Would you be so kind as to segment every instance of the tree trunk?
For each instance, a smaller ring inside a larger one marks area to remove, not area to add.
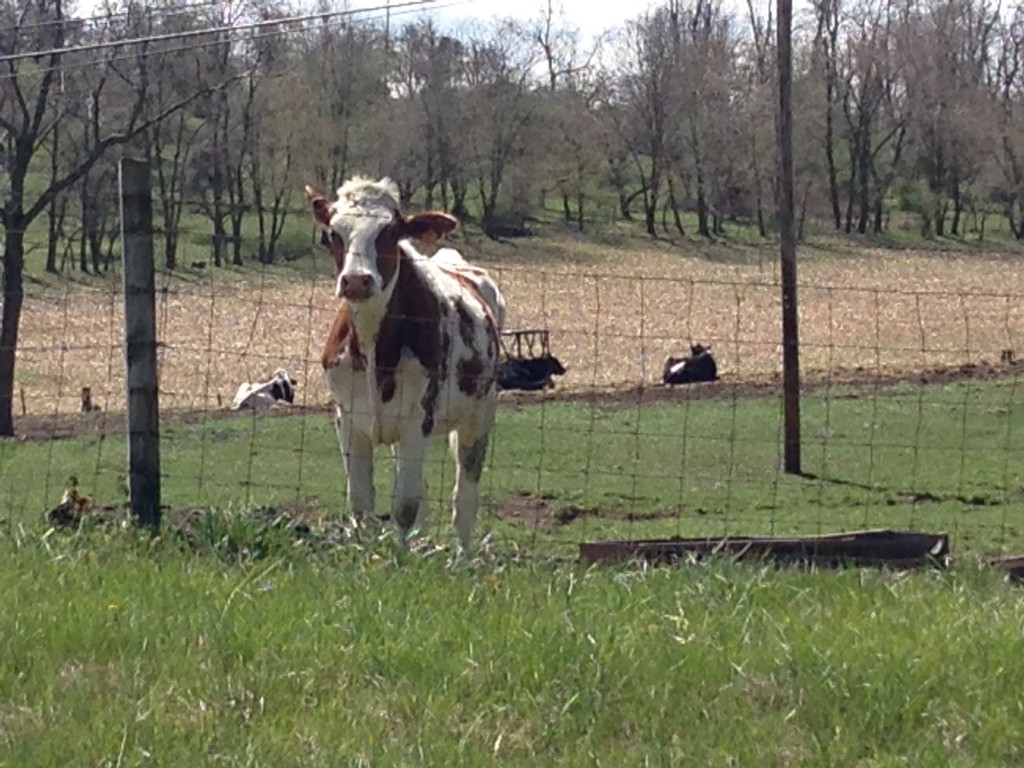
[[[645,229],[648,235],[652,237],[656,237],[656,218],[657,199],[653,195],[645,194],[644,206],[645,208]]]
[[[95,221],[96,214],[93,189],[90,176],[86,174],[80,181],[81,233],[79,248],[79,268],[81,272],[88,274],[89,270],[88,265],[89,261],[88,257],[91,234],[95,226]]]
[[[258,235],[257,254],[258,262],[265,265],[270,263],[268,243],[266,218],[267,214],[264,208],[261,190],[257,191],[259,185],[254,185],[253,198],[253,204],[257,213]]]
[[[97,275],[101,273],[103,258],[103,230],[102,226],[97,226],[90,235],[89,242],[90,248],[89,248],[93,271]]]
[[[953,216],[950,225],[950,232],[952,236],[957,237],[961,236],[961,220],[963,209],[963,197],[960,182],[958,178],[954,178],[951,190],[953,206]]]
[[[242,251],[242,230],[245,207],[245,190],[243,170],[243,158],[239,157],[232,174],[232,186],[230,190],[231,213],[230,217],[232,232],[232,243],[233,265],[238,266],[243,266]]]
[[[752,162],[752,166],[754,174],[754,181],[756,216],[758,226],[759,236],[764,239],[767,233],[764,214],[763,193],[763,184],[757,150],[756,141],[752,139],[751,144]],[[753,129],[750,134],[754,135]]]
[[[708,217],[709,211],[707,203],[703,180],[700,171],[698,171],[697,178],[697,192],[696,203],[698,223],[698,233],[705,238],[710,238],[711,234],[708,224]]]
[[[223,249],[226,238],[220,201],[215,198],[214,203],[214,216],[213,223],[214,229],[212,241],[212,250],[214,265],[220,268],[224,262],[223,256],[224,252]]]
[[[675,227],[681,236],[686,237],[685,229],[681,219],[674,190],[674,185],[671,174],[667,180],[669,200],[673,214]]]
[[[232,244],[233,264],[240,267],[244,264],[241,251],[242,241],[242,221],[241,216],[231,216],[232,234]]]
[[[1011,200],[1004,204],[1004,214],[1015,239],[1019,241],[1024,241],[1024,206],[1021,206],[1019,222],[1016,213],[1016,207],[1015,200]]]
[[[45,267],[46,272],[54,274],[58,272],[57,266],[58,246],[60,238],[60,221],[61,217],[58,212],[58,206],[57,197],[55,196],[49,207],[48,216],[47,249]]]
[[[827,99],[825,137],[825,149],[829,181],[829,192],[835,229],[838,233],[842,227],[842,221],[838,177],[834,153],[834,134],[833,113],[834,85],[831,74],[827,79]]]
[[[940,199],[935,203],[934,220],[934,229],[936,237],[940,238],[945,236],[946,204]]]
[[[45,269],[47,273],[57,273],[57,256],[62,216],[58,216],[58,196],[54,196],[50,204],[48,212],[48,228],[47,249]],[[53,143],[51,148],[50,183],[54,183],[58,179],[59,161],[59,141],[60,131],[59,124],[54,126],[53,133]]]
[[[164,242],[165,260],[165,267],[169,270],[174,270],[177,265],[177,245],[178,239],[177,226],[176,221],[173,226],[168,226],[166,216],[165,218]]]
[[[13,412],[14,378],[17,346],[22,306],[24,297],[23,282],[24,248],[24,232],[25,222],[19,206],[4,216],[6,228],[3,274],[4,300],[0,322],[0,437],[10,437],[14,435]]]
[[[856,177],[856,170],[859,166],[859,156],[860,150],[855,139],[850,145],[849,153],[850,157],[850,176],[847,185],[847,201],[844,230],[846,234],[851,234],[853,227],[852,222],[855,199]]]
[[[871,212],[870,185],[871,173],[871,154],[870,150],[872,142],[869,123],[862,116],[860,133],[861,135],[858,168],[859,185],[858,189],[859,207],[857,230],[858,234],[866,234]]]
[[[282,234],[287,217],[287,210],[283,203],[283,200],[275,200],[274,207],[272,213],[270,231],[270,239],[268,245],[268,263],[272,263],[277,247],[279,241]]]

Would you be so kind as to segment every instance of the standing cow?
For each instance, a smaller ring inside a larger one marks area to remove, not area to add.
[[[469,552],[479,503],[478,486],[497,406],[496,374],[500,334],[505,314],[504,298],[486,271],[469,265],[455,250],[445,249],[430,260],[419,253],[409,240],[432,243],[457,228],[457,219],[434,210],[407,216],[400,211],[398,187],[389,179],[373,180],[359,177],[347,181],[330,203],[316,189],[305,187],[312,214],[335,263],[336,295],[341,300],[325,345],[322,363],[336,406],[335,424],[348,477],[347,488],[349,511],[357,523],[374,514],[373,452],[376,445],[389,444],[398,463],[391,512],[402,544],[414,527],[422,531],[428,507],[423,469],[431,436],[447,433],[456,468],[452,507],[461,552]]]

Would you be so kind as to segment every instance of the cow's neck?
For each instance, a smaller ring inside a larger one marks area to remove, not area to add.
[[[395,272],[390,281],[379,294],[363,302],[355,303],[350,303],[353,327],[365,353],[372,357],[376,340],[392,299],[402,266],[400,258]]]

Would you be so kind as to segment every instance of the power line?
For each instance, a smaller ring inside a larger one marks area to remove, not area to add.
[[[74,46],[16,53],[0,56],[0,64],[23,60],[59,55],[78,53],[173,40],[178,40],[209,35],[261,29],[267,27],[323,21],[337,17],[348,17],[361,13],[388,10],[388,6],[375,6],[366,8],[279,18],[254,22],[155,35]],[[435,0],[407,0],[409,1],[391,5],[390,9],[417,8],[426,8],[434,5]]]
[[[129,16],[135,11],[111,11],[107,13],[80,17],[69,17],[25,24],[19,24],[12,27],[0,28],[0,34],[12,33],[17,34],[30,30],[62,25],[93,25]],[[160,8],[144,8],[145,13],[154,12],[161,14],[163,18],[185,15],[197,9],[214,7],[217,0],[203,0],[205,1],[177,6],[167,6]]]
[[[92,66],[106,65],[121,61],[135,61],[142,58],[202,49],[225,44],[226,40],[214,40],[170,48],[163,48],[140,53],[77,61],[72,65],[77,69]],[[0,81],[31,75],[40,76],[46,73],[66,69],[68,64],[34,68],[29,72],[13,73],[0,71]],[[299,31],[305,31],[292,28],[287,28],[263,33],[245,38],[243,42],[249,42],[286,36]],[[449,2],[431,2],[426,10],[439,10],[469,4],[474,0],[453,0]],[[390,15],[394,17],[418,12],[425,9],[418,7],[412,7],[396,12],[392,11]],[[382,8],[365,8],[358,12],[371,12]],[[368,17],[372,19],[384,18],[382,13]]]

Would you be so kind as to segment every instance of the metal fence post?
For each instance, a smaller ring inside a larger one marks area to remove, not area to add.
[[[155,529],[159,529],[161,513],[161,495],[154,258],[153,207],[151,194],[149,162],[122,158],[119,170],[123,259],[123,283],[125,320],[124,341],[126,365],[129,497],[131,509],[140,524]]]

